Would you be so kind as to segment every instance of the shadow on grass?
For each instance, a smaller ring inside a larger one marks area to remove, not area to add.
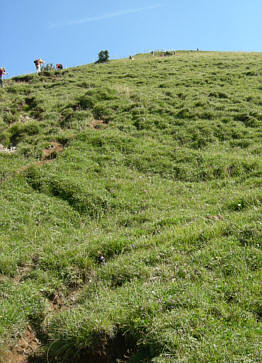
[[[120,333],[113,338],[109,338],[100,334],[95,337],[93,346],[82,349],[76,353],[75,347],[61,347],[63,343],[59,342],[52,345],[50,351],[46,354],[28,357],[28,363],[40,363],[47,362],[52,363],[56,362],[65,363],[71,362],[78,363],[113,363],[117,362],[121,363],[128,362],[132,363],[139,362],[151,362],[153,357],[155,357],[154,353],[158,350],[157,347],[143,347],[139,348],[135,339],[127,335],[122,335]]]

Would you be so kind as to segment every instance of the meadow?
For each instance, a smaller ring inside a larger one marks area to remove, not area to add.
[[[0,152],[0,362],[99,362],[103,363],[124,362],[237,362],[262,362],[262,219],[262,53],[233,53],[190,51],[177,51],[175,56],[165,57],[137,54],[133,61],[128,59],[113,60],[105,64],[90,64],[58,71],[47,71],[15,77],[5,82],[6,87],[0,90],[0,142],[5,148],[15,147],[15,153]]]

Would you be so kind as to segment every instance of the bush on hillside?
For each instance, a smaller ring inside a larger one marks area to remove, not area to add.
[[[33,74],[27,74],[29,75],[17,76],[12,78],[13,81],[21,83],[22,82],[28,83],[29,82],[34,80],[34,76],[36,75]]]
[[[43,71],[51,71],[56,69],[54,65],[50,63],[47,64],[42,66],[41,69]]]
[[[101,50],[98,54],[99,59],[95,62],[98,63],[103,63],[108,61],[109,59],[109,54],[108,50]]]
[[[13,145],[17,145],[21,140],[25,138],[26,135],[30,136],[38,134],[39,130],[39,126],[37,122],[35,121],[30,121],[25,124],[21,123],[17,123],[10,127],[9,132],[10,136],[10,140]]]
[[[46,76],[44,77],[48,76],[46,77],[50,76],[53,76],[56,70],[55,66],[53,64],[49,63],[50,64],[42,65],[41,70],[41,75]]]

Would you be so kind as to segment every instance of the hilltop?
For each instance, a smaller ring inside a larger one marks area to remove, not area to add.
[[[261,251],[262,163],[262,53],[187,52],[179,51],[175,56],[165,57],[138,54],[133,61],[126,59],[111,61],[105,64],[90,64],[58,71],[46,71],[39,75],[31,74],[15,77],[6,81],[6,87],[0,90],[0,184],[1,192],[0,245],[0,361],[38,362],[258,362],[262,360],[261,342],[262,326],[262,255]]]

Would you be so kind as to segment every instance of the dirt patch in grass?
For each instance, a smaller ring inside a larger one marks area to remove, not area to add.
[[[63,151],[64,147],[61,143],[53,141],[54,142],[51,142],[49,147],[45,149],[43,149],[42,154],[42,160],[45,161],[55,159],[59,153],[60,153]]]
[[[62,296],[58,294],[53,294],[53,295],[49,297],[49,308],[51,312],[55,311],[64,310],[66,309],[63,296]]]
[[[60,143],[55,141],[50,143],[49,147],[42,150],[42,160],[40,161],[36,161],[30,164],[25,166],[17,171],[18,174],[25,171],[31,167],[32,165],[36,165],[41,166],[48,162],[55,160],[59,153],[60,153],[64,150],[64,146]]]
[[[90,125],[90,128],[95,129],[103,128],[107,127],[107,124],[102,120],[93,120]]]
[[[224,220],[224,217],[221,215],[207,215],[206,218],[210,220],[217,221]]]
[[[30,325],[28,325],[26,330],[23,336],[18,342],[16,346],[4,353],[2,359],[4,360],[0,360],[1,363],[26,363],[28,362],[30,357],[35,356],[38,351],[40,350],[41,344]]]
[[[18,269],[18,273],[17,274],[14,278],[14,282],[16,283],[20,283],[33,269],[33,266],[31,265],[25,265],[27,266],[23,266],[23,267]]]

